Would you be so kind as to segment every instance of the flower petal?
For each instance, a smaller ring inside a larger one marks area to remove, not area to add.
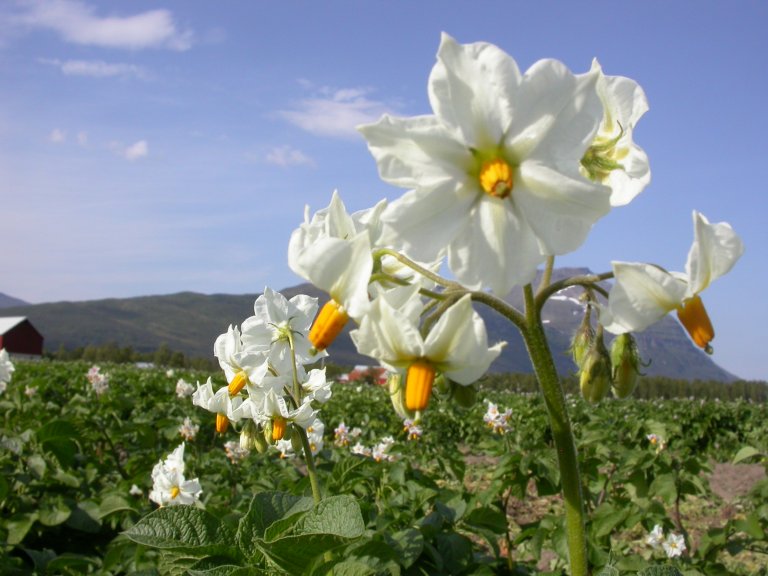
[[[689,252],[686,268],[689,279],[688,297],[697,294],[708,286],[712,281],[729,272],[744,251],[744,246],[740,238],[733,230],[729,224],[725,222],[710,224],[706,217],[694,210],[693,214],[694,228],[694,241]]]
[[[358,329],[352,331],[350,335],[359,353],[378,359],[381,363],[394,370],[405,368],[414,360],[422,357],[424,353],[424,347],[423,340],[416,326],[410,322],[407,316],[402,312],[393,308],[383,298],[378,298],[372,303],[369,313],[363,317]]]

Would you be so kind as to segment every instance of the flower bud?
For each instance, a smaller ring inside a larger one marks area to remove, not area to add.
[[[580,387],[582,395],[589,403],[597,403],[605,397],[611,385],[611,363],[609,355],[603,341],[602,326],[599,326],[594,341],[587,354],[582,365],[580,375]]]
[[[462,385],[451,381],[453,388],[453,397],[457,405],[463,408],[470,408],[475,404],[477,396],[477,391],[475,385]]]
[[[588,307],[580,326],[575,332],[572,339],[570,350],[573,361],[578,368],[581,369],[595,337],[595,332],[591,324],[591,319],[590,308]]]
[[[290,438],[291,444],[293,449],[296,454],[303,454],[303,444],[301,436],[299,433],[293,433]]]
[[[612,343],[610,355],[612,368],[612,392],[618,398],[626,398],[634,391],[640,371],[639,372],[640,359],[635,340],[630,333],[625,333],[617,336]]]
[[[247,450],[255,450],[261,454],[267,450],[268,446],[261,429],[255,424],[253,420],[247,420],[241,432],[240,439],[240,448]]]
[[[389,373],[387,381],[390,398],[394,409],[397,415],[404,420],[407,419],[415,419],[415,412],[407,409],[405,405],[405,386],[402,380],[402,375],[397,372],[393,373]]]

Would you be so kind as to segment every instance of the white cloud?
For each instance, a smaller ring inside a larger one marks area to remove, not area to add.
[[[334,89],[323,88],[320,96],[301,100],[293,109],[278,111],[279,115],[300,128],[315,135],[345,138],[358,137],[356,126],[377,121],[385,113],[391,112],[391,107],[380,101],[371,99],[367,96],[370,91],[362,88]],[[305,88],[311,85],[306,81],[300,81]]]
[[[134,143],[126,148],[123,152],[124,157],[128,160],[132,161],[148,156],[149,151],[147,142],[145,140],[141,140]]]
[[[306,155],[302,152],[289,146],[285,145],[274,148],[267,153],[266,160],[268,163],[282,166],[294,166],[298,165],[315,166],[314,160]]]
[[[49,135],[48,140],[53,143],[63,143],[66,139],[66,133],[56,127]]]
[[[146,140],[140,140],[131,145],[127,146],[119,142],[115,141],[109,143],[108,147],[118,155],[130,161],[134,161],[148,156],[149,152],[148,144]]]
[[[88,134],[83,131],[79,131],[77,135],[77,140],[78,144],[82,146],[86,146],[88,142]]]
[[[192,31],[178,29],[170,12],[162,9],[152,10],[129,16],[97,16],[93,8],[78,0],[34,0],[27,5],[27,10],[16,18],[16,22],[30,27],[48,29],[58,33],[64,40],[75,44],[128,49],[165,48],[181,51],[189,49],[192,44]]]
[[[125,77],[146,78],[147,75],[141,67],[135,65],[122,63],[110,63],[99,60],[70,60],[62,61],[55,59],[40,59],[41,63],[57,67],[66,75],[96,77],[96,78],[115,77]]]

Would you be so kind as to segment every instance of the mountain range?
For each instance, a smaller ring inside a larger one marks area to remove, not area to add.
[[[258,294],[232,295],[183,292],[177,294],[75,302],[30,304],[0,293],[0,317],[25,316],[44,335],[46,351],[55,351],[61,347],[69,349],[112,342],[122,347],[130,346],[140,352],[151,352],[163,344],[190,357],[212,357],[214,340],[231,325],[238,325],[253,313],[253,304]],[[691,380],[735,381],[737,377],[718,366],[712,359],[692,344],[684,330],[672,316],[668,316],[636,337],[641,355],[648,364],[643,370],[645,375]],[[542,316],[558,370],[562,375],[575,372],[568,350],[573,332],[580,324],[584,310],[579,298],[581,288],[571,287],[554,295],[544,307]],[[532,369],[522,339],[513,324],[494,311],[479,304],[475,307],[485,320],[490,343],[505,340],[508,344],[490,369],[494,372],[530,373]],[[354,326],[348,326],[329,350],[333,362],[342,365],[373,364],[374,360],[357,354],[348,333]],[[317,297],[321,305],[329,298],[308,283],[281,290],[287,298],[301,293]],[[553,271],[553,280],[589,273],[587,269],[564,268]],[[522,290],[517,289],[506,300],[518,309],[522,309],[523,299]]]

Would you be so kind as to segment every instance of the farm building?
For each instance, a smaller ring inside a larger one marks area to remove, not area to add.
[[[26,317],[0,317],[0,349],[4,349],[13,356],[42,356],[43,350],[43,337],[40,333],[30,322]]]

